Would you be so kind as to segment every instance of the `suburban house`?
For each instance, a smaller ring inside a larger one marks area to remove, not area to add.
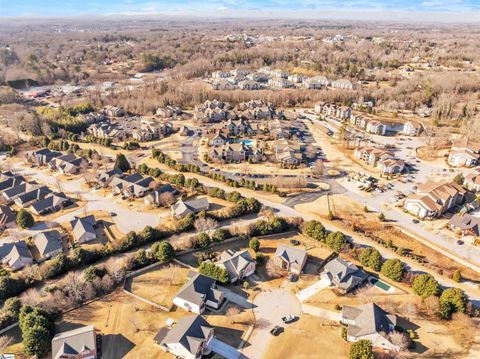
[[[15,223],[16,219],[16,215],[13,212],[9,206],[0,205],[0,227],[3,228],[13,223]]]
[[[11,188],[15,187],[25,182],[24,177],[19,175],[14,175],[10,173],[12,172],[5,172],[7,173],[2,173],[0,176],[0,191],[4,191]]]
[[[232,90],[237,88],[237,86],[235,84],[223,79],[219,79],[221,80],[214,81],[211,86],[213,90]]]
[[[373,303],[369,303],[355,307],[349,306],[343,306],[342,311],[341,322],[348,325],[347,332],[347,340],[354,342],[364,339],[371,341],[373,346],[389,350],[396,349],[396,346],[385,336],[394,331],[397,324],[397,317],[387,313],[382,309]]]
[[[172,354],[177,358],[190,359],[199,359],[211,353],[211,349],[209,347],[210,342],[214,339],[214,328],[202,317],[198,315],[182,317],[175,325],[175,326],[166,333],[160,331],[154,339],[155,343],[160,346],[163,350]]]
[[[404,125],[402,133],[405,135],[414,137],[419,135],[424,131],[424,127],[422,123],[411,121],[407,121]]]
[[[251,256],[248,250],[238,251],[240,252],[235,252],[231,250],[227,250],[221,253],[219,261],[216,262],[217,265],[227,270],[231,283],[233,283],[239,280],[246,278],[254,273],[256,268],[256,262]]]
[[[383,174],[395,174],[400,173],[404,170],[405,166],[405,162],[404,161],[397,158],[391,157],[387,158],[383,158],[379,160],[376,167]]]
[[[210,136],[208,141],[208,145],[211,146],[218,147],[222,146],[227,143],[231,141],[230,140],[228,137],[228,135],[224,135],[222,132],[218,131]]]
[[[5,243],[0,246],[0,259],[1,263],[7,265],[14,271],[22,268],[28,265],[33,263],[33,259],[29,249],[25,241],[21,240],[21,241]]]
[[[25,208],[29,207],[32,204],[44,198],[51,193],[51,191],[48,187],[44,186],[42,186],[33,189],[22,194],[15,198],[14,203],[20,207]]]
[[[216,287],[216,282],[214,279],[199,273],[189,272],[188,276],[188,280],[178,292],[173,299],[173,304],[189,312],[200,314],[208,307],[215,309],[219,309],[223,302],[224,298],[223,292]]]
[[[161,198],[162,194],[167,193],[171,193],[173,197],[174,198],[175,198],[180,195],[180,192],[175,188],[169,184],[165,184],[163,185],[162,185],[158,188],[145,197],[145,203],[147,204],[159,206],[161,203]]]
[[[53,257],[58,254],[62,253],[63,249],[62,242],[62,235],[56,230],[52,230],[45,232],[39,233],[38,235],[34,236],[33,241],[40,255],[42,260],[45,260]]]
[[[94,326],[90,325],[57,334],[52,338],[52,359],[97,359],[97,334]]]
[[[365,272],[352,263],[338,257],[325,265],[322,275],[322,277],[327,279],[331,285],[336,287],[341,293],[345,294],[362,285],[367,280],[368,276]]]
[[[171,206],[172,213],[176,218],[182,218],[186,216],[191,213],[197,213],[203,211],[207,211],[209,208],[209,204],[208,199],[204,197],[205,198],[200,198],[192,200],[184,201],[182,199],[178,200],[175,204]]]
[[[112,193],[115,195],[121,194],[127,198],[140,198],[146,195],[146,194],[151,188],[151,183],[155,181],[151,176],[145,177],[139,173],[135,173],[124,177],[115,177],[110,181],[110,185],[112,189]]]
[[[29,152],[26,154],[25,159],[27,163],[33,163],[39,166],[45,166],[54,158],[58,157],[62,155],[61,153],[56,151],[52,151],[48,148],[44,148],[36,151]]]
[[[284,78],[280,77],[276,77],[268,80],[268,85],[272,87],[282,89],[287,88],[291,88],[295,87],[294,83]]]
[[[88,160],[82,157],[78,157],[72,153],[67,154],[53,158],[48,164],[49,168],[54,171],[59,171],[65,174],[78,174],[83,167],[88,165]]]
[[[35,189],[39,187],[38,186],[34,184],[24,182],[22,183],[17,185],[13,187],[7,189],[3,191],[3,196],[7,202],[8,203],[13,203],[15,199],[22,195]]]
[[[105,171],[98,173],[96,177],[97,181],[97,182],[101,187],[105,187],[109,186],[110,182],[116,177],[122,177],[123,175],[123,171],[115,168],[109,171]]]
[[[466,191],[460,186],[452,182],[435,182],[429,181],[429,182],[417,185],[417,193],[409,195],[405,200],[404,207],[410,213],[420,218],[437,218],[451,208],[463,202],[464,195]]]
[[[470,173],[465,176],[463,183],[463,186],[469,190],[471,191],[478,192],[480,191],[480,174]]]
[[[476,165],[480,157],[480,145],[471,141],[464,140],[453,141],[448,158],[448,164],[454,167],[470,167]]]
[[[291,273],[300,274],[302,270],[306,263],[308,256],[306,251],[298,248],[287,246],[282,244],[278,246],[275,253],[275,257],[279,257],[282,261],[282,269]]]
[[[462,215],[455,214],[448,222],[448,227],[454,231],[459,233],[463,236],[469,236],[480,237],[480,217],[476,217],[468,214]]]
[[[128,137],[128,134],[121,128],[114,124],[108,122],[104,123],[98,123],[90,125],[87,129],[87,133],[97,138],[114,140],[123,141]]]
[[[43,215],[51,212],[55,212],[59,210],[70,203],[72,201],[63,193],[52,193],[46,197],[31,204],[30,208],[31,212],[37,215]]]
[[[125,110],[121,107],[111,106],[106,106],[103,111],[109,117],[122,117],[126,115],[126,114]]]
[[[84,217],[80,218],[81,217],[75,217],[70,223],[72,229],[74,240],[79,243],[83,243],[91,241],[96,239],[97,237],[95,229],[97,225],[95,217],[92,215]]]

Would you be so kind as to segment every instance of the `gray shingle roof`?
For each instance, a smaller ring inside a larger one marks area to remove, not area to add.
[[[342,319],[353,321],[356,324],[349,324],[347,334],[351,336],[358,337],[377,333],[378,334],[383,332],[387,333],[391,331],[390,326],[395,326],[397,322],[397,317],[394,315],[390,315],[374,303],[369,303],[356,307],[344,306],[342,312]]]
[[[325,265],[324,271],[327,276],[334,285],[346,291],[348,291],[356,287],[362,283],[367,279],[368,275],[364,271],[360,269],[354,264],[340,258],[336,258]]]
[[[218,303],[222,297],[222,292],[215,288],[215,280],[207,276],[198,273],[191,272],[189,275],[189,279],[183,286],[175,296],[181,298],[184,300],[195,304],[200,306],[204,304],[206,300]]]
[[[62,354],[77,354],[85,350],[96,350],[96,338],[95,329],[93,325],[82,327],[72,330],[57,334],[56,334],[52,340],[52,355],[53,359],[61,358]]]
[[[162,340],[161,344],[167,344],[179,343],[192,354],[196,354],[203,343],[209,336],[213,328],[209,324],[203,317],[198,315],[194,316],[189,316],[181,318],[178,322],[168,333]]]
[[[49,231],[40,233],[34,237],[34,241],[35,245],[39,251],[40,254],[43,258],[47,254],[62,249],[62,245],[61,241],[62,235],[56,230]]]
[[[301,265],[305,261],[307,256],[307,252],[301,249],[288,246],[282,244],[282,245],[278,246],[275,255],[280,257],[290,264],[293,263]]]

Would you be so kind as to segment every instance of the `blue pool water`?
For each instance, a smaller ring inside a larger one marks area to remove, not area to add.
[[[255,142],[256,141],[249,139],[245,139],[247,140],[241,140],[241,142],[247,146],[250,146],[254,144]]]

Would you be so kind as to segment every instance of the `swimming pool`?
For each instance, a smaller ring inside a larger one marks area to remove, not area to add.
[[[241,140],[242,143],[247,146],[251,146],[255,144],[255,140],[249,139],[245,139],[247,140]]]
[[[388,292],[389,291],[391,287],[387,284],[377,279],[371,279],[370,281],[372,284],[373,285],[381,289],[386,292]]]

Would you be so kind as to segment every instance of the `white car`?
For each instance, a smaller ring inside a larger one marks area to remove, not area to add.
[[[282,321],[287,324],[288,323],[289,323],[293,322],[296,318],[297,317],[291,314],[288,315],[282,318]]]

